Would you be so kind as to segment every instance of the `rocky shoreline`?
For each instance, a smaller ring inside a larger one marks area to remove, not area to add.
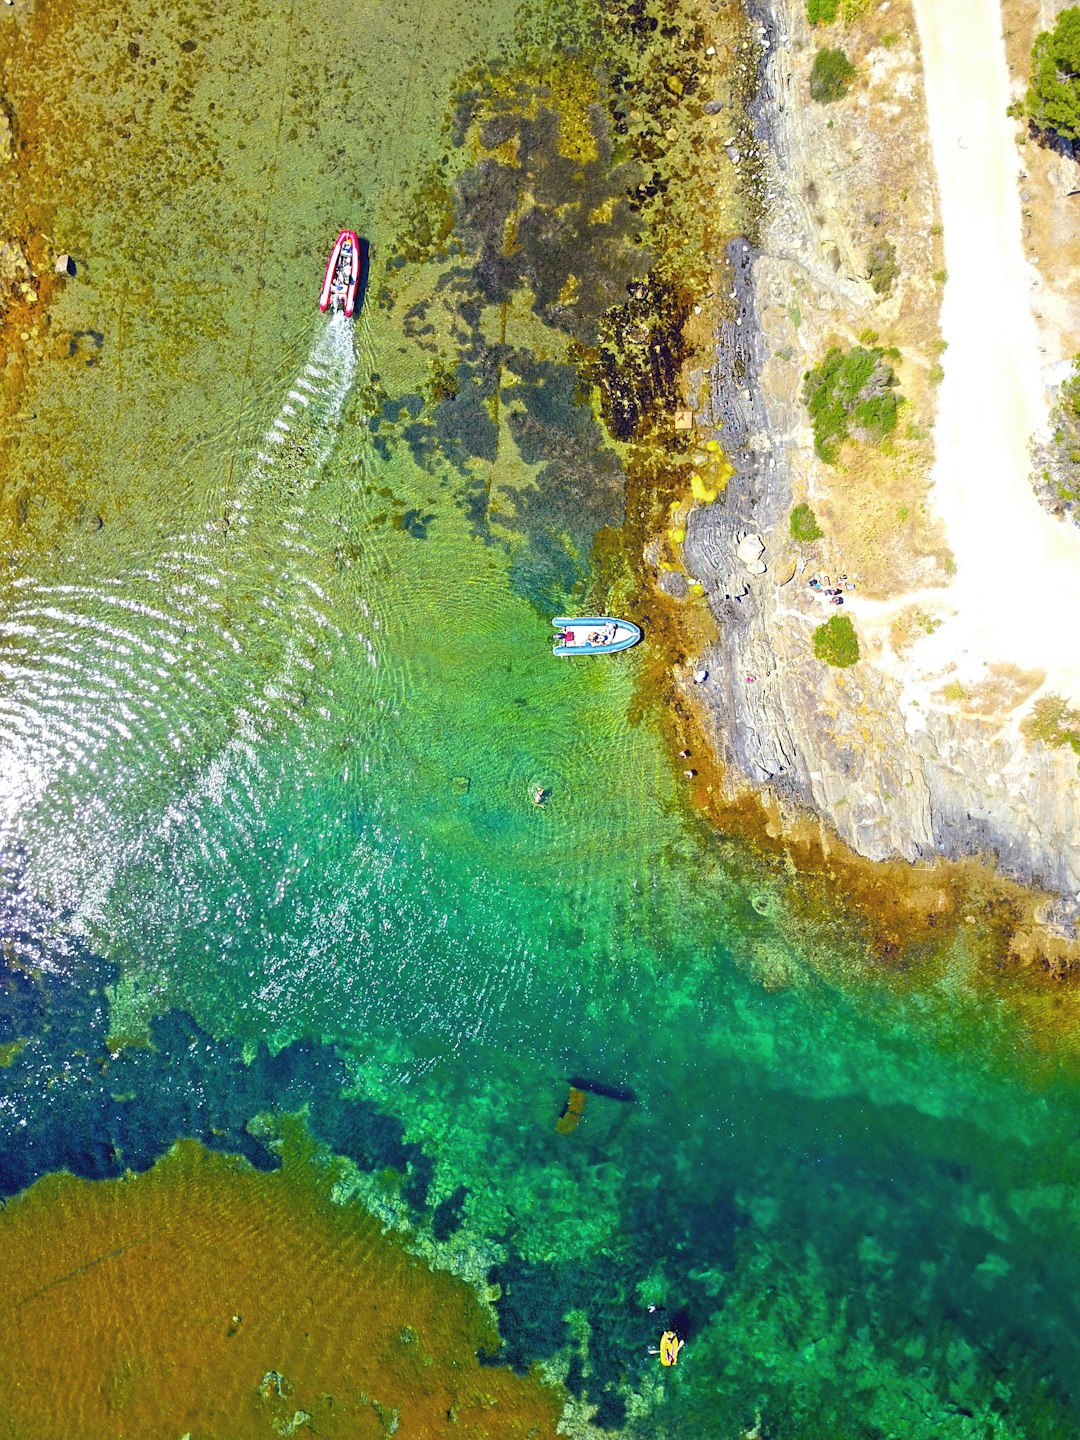
[[[1075,753],[1024,740],[1015,715],[966,716],[947,704],[930,703],[879,644],[864,645],[861,663],[840,671],[814,658],[811,633],[826,615],[806,580],[816,571],[844,558],[794,543],[787,522],[793,501],[814,496],[815,457],[800,394],[802,372],[812,360],[802,335],[815,335],[814,303],[819,302],[818,335],[836,332],[838,314],[850,332],[882,317],[840,225],[823,234],[808,202],[818,172],[835,157],[808,152],[796,113],[805,99],[810,28],[789,0],[754,1],[751,20],[765,33],[754,124],[765,158],[767,213],[759,247],[737,239],[727,250],[731,276],[727,311],[717,324],[715,362],[689,375],[689,399],[701,434],[715,433],[736,469],[721,500],[691,510],[682,555],[687,572],[702,588],[721,632],[717,641],[679,680],[685,695],[702,715],[722,763],[729,794],[767,789],[788,821],[813,811],[859,854],[871,860],[985,857],[1010,877],[1060,896],[1047,917],[1070,923],[1080,914],[1080,794]],[[736,554],[747,534],[761,535],[766,570],[752,575]],[[791,326],[789,297],[797,285],[805,329]],[[905,85],[920,86],[917,47],[912,47]],[[860,597],[846,609],[860,630]],[[843,165],[837,162],[839,209],[843,211]],[[933,187],[927,176],[927,206],[934,206]]]

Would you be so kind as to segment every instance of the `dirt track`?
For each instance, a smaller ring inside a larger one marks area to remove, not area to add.
[[[1080,658],[1075,645],[1075,615],[1080,612],[1080,533],[1042,511],[1029,484],[1029,441],[1047,420],[1041,371],[1061,357],[1042,353],[1032,307],[1032,270],[1023,253],[1015,124],[1005,115],[1010,98],[998,0],[915,0],[934,157],[938,175],[948,277],[942,309],[942,330],[948,346],[937,421],[933,503],[944,522],[958,569],[951,596],[958,614],[919,646],[921,664],[993,660],[1046,670],[1050,687],[1080,698]]]

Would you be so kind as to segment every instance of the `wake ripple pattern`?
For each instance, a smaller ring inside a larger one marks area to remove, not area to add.
[[[222,830],[243,836],[268,804],[261,751],[269,738],[318,701],[316,675],[345,640],[375,663],[371,640],[353,630],[346,638],[332,617],[321,557],[307,536],[311,497],[333,449],[357,367],[352,328],[341,316],[327,322],[219,512],[163,549],[153,560],[101,581],[45,584],[28,577],[10,585],[0,621],[0,839],[27,844],[38,820],[32,847],[48,851],[48,869],[71,912],[104,897],[114,871],[155,833],[160,837],[186,822],[200,825],[195,810],[207,798],[222,808],[227,822],[204,846],[224,853]],[[141,816],[143,823],[125,826],[122,816]]]

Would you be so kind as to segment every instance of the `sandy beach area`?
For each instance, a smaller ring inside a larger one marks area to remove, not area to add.
[[[933,504],[944,522],[957,569],[954,585],[943,595],[945,622],[914,649],[910,661],[928,675],[958,666],[962,681],[989,661],[1045,672],[1047,689],[1080,698],[1080,650],[1075,641],[1076,614],[1080,614],[1080,536],[1070,524],[1053,518],[1039,506],[1029,481],[1031,437],[1047,425],[1048,404],[1042,372],[1062,357],[1043,353],[1032,307],[1034,274],[1022,248],[1015,123],[1006,113],[1010,97],[998,0],[915,0],[925,79],[928,119],[939,186],[947,271],[941,323],[947,345],[936,429]]]

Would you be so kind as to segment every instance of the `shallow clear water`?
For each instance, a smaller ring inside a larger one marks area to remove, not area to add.
[[[454,95],[501,55],[533,118],[538,19],[500,6],[315,2],[285,8],[251,2],[229,18],[100,5],[92,17],[43,19],[3,82],[35,145],[24,179],[81,271],[54,299],[7,464],[9,569],[0,606],[0,796],[10,977],[1,1044],[12,1044],[0,1124],[6,1191],[56,1167],[98,1176],[145,1168],[180,1135],[273,1164],[253,1117],[305,1107],[313,1134],[354,1162],[337,1199],[371,1208],[431,1260],[479,1281],[493,1264],[503,1358],[523,1370],[540,1358],[600,1424],[651,1436],[736,1435],[761,1415],[764,1436],[1048,1436],[1076,1431],[1076,1091],[1070,1077],[1028,1057],[1007,1016],[970,988],[959,943],[915,982],[871,979],[858,929],[839,913],[809,927],[787,905],[798,878],[767,870],[696,817],[641,691],[646,649],[591,663],[553,660],[549,616],[589,594],[592,537],[620,520],[622,450],[599,428],[591,395],[569,385],[572,329],[518,292],[499,305],[448,251],[403,261],[427,204],[415,196],[442,155],[458,171],[485,158],[444,123]],[[346,222],[373,242],[368,302],[354,327],[314,309],[324,252]],[[691,1343],[674,1373],[647,1356],[659,1302],[680,1313]],[[599,184],[537,136],[532,190]],[[573,1134],[555,1132],[573,1078],[594,1087]],[[611,273],[635,273],[618,227],[602,239]]]

